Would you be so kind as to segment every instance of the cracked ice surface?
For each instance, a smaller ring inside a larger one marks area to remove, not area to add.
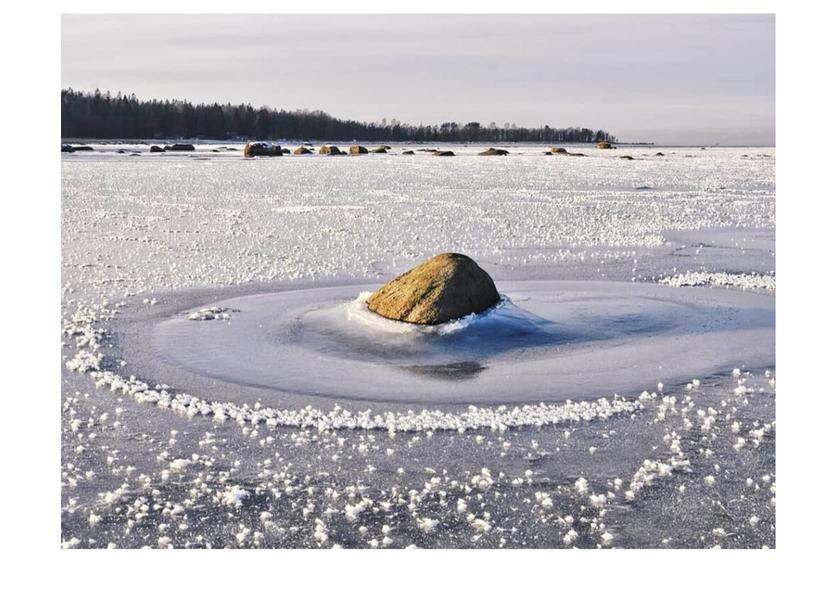
[[[659,159],[649,150],[631,149],[632,163],[593,149],[585,158],[543,157],[537,148],[513,148],[505,159],[478,158],[462,147],[454,158],[401,157],[397,146],[393,154],[363,158],[247,160],[229,154],[124,158],[103,151],[63,162],[63,327],[62,538],[64,547],[747,547],[774,546],[775,452],[774,370],[745,372],[738,354],[731,368],[680,384],[643,379],[640,395],[570,402],[580,391],[554,402],[503,406],[483,403],[440,411],[435,406],[321,401],[295,395],[260,394],[234,382],[215,386],[180,378],[173,387],[150,369],[150,343],[134,333],[143,320],[201,313],[197,326],[232,326],[236,320],[202,308],[240,295],[380,282],[421,258],[447,249],[475,256],[497,280],[655,281],[688,275],[768,277],[774,273],[774,151],[761,149],[669,150]]]

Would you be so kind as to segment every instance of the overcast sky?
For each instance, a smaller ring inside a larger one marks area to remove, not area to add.
[[[699,15],[379,15],[286,16],[271,15],[65,15],[62,30],[62,86],[77,89],[133,93],[142,98],[182,98],[197,102],[243,102],[286,109],[321,109],[337,117],[369,121],[396,118],[404,122],[434,124],[449,121],[564,127],[579,126],[610,131],[623,141],[650,141],[667,144],[774,145],[775,42],[773,16]]]

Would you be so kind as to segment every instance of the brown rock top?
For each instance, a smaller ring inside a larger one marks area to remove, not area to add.
[[[500,298],[492,278],[470,258],[464,255],[453,253],[445,253],[433,257],[410,270],[398,276],[375,292],[366,302],[370,310],[386,318],[415,324],[434,325],[486,310],[495,305]]]

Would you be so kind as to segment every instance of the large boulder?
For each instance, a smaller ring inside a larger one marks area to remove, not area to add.
[[[357,155],[368,154],[369,152],[367,148],[363,146],[358,144],[350,145],[349,152],[352,155]]]
[[[71,153],[75,152],[75,148],[72,146],[68,144],[62,144],[61,147],[61,152],[64,153]]]
[[[342,153],[338,147],[333,145],[324,145],[319,149],[319,154],[324,155],[341,155]]]
[[[493,281],[490,276],[469,257],[455,253],[445,253],[433,257],[387,283],[368,298],[367,305],[370,310],[389,319],[423,325],[434,325],[487,310],[499,302],[500,298]]]
[[[244,148],[244,156],[249,158],[259,156],[283,156],[282,148],[278,145],[270,145],[264,142],[248,142]]]
[[[434,151],[433,154],[435,156],[454,156],[455,154],[454,152],[449,150],[444,150],[446,151]]]
[[[162,153],[164,152],[164,148],[160,146],[156,145],[151,145],[149,151],[151,153]]]
[[[391,147],[381,146],[372,150],[372,153],[387,153],[389,148]]]
[[[502,156],[507,155],[510,153],[506,150],[493,148],[492,146],[488,149],[477,154],[480,156]]]
[[[612,144],[606,141],[601,141],[596,143],[595,147],[598,149],[613,149]]]
[[[195,147],[191,144],[187,143],[177,143],[165,148],[165,150],[174,151],[195,151]]]
[[[415,152],[412,150],[406,150],[402,152],[402,155],[415,155]]]
[[[551,152],[555,154],[567,154],[567,150],[565,148],[561,147],[551,147]]]
[[[293,150],[293,154],[296,155],[304,155],[313,154],[312,150],[304,146],[300,146]]]

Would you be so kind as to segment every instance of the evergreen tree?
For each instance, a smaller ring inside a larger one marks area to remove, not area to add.
[[[89,94],[67,89],[61,91],[62,138],[137,139],[168,139],[191,138],[223,140],[386,141],[422,141],[477,142],[512,141],[525,142],[615,142],[615,137],[605,131],[574,127],[558,129],[547,126],[536,128],[521,128],[506,122],[503,130],[493,121],[486,127],[477,122],[445,122],[438,126],[404,124],[395,119],[369,123],[337,119],[324,112],[301,109],[290,111],[262,107],[258,109],[246,104],[194,104],[183,100],[157,100],[141,101],[134,95],[101,93],[98,89]]]

